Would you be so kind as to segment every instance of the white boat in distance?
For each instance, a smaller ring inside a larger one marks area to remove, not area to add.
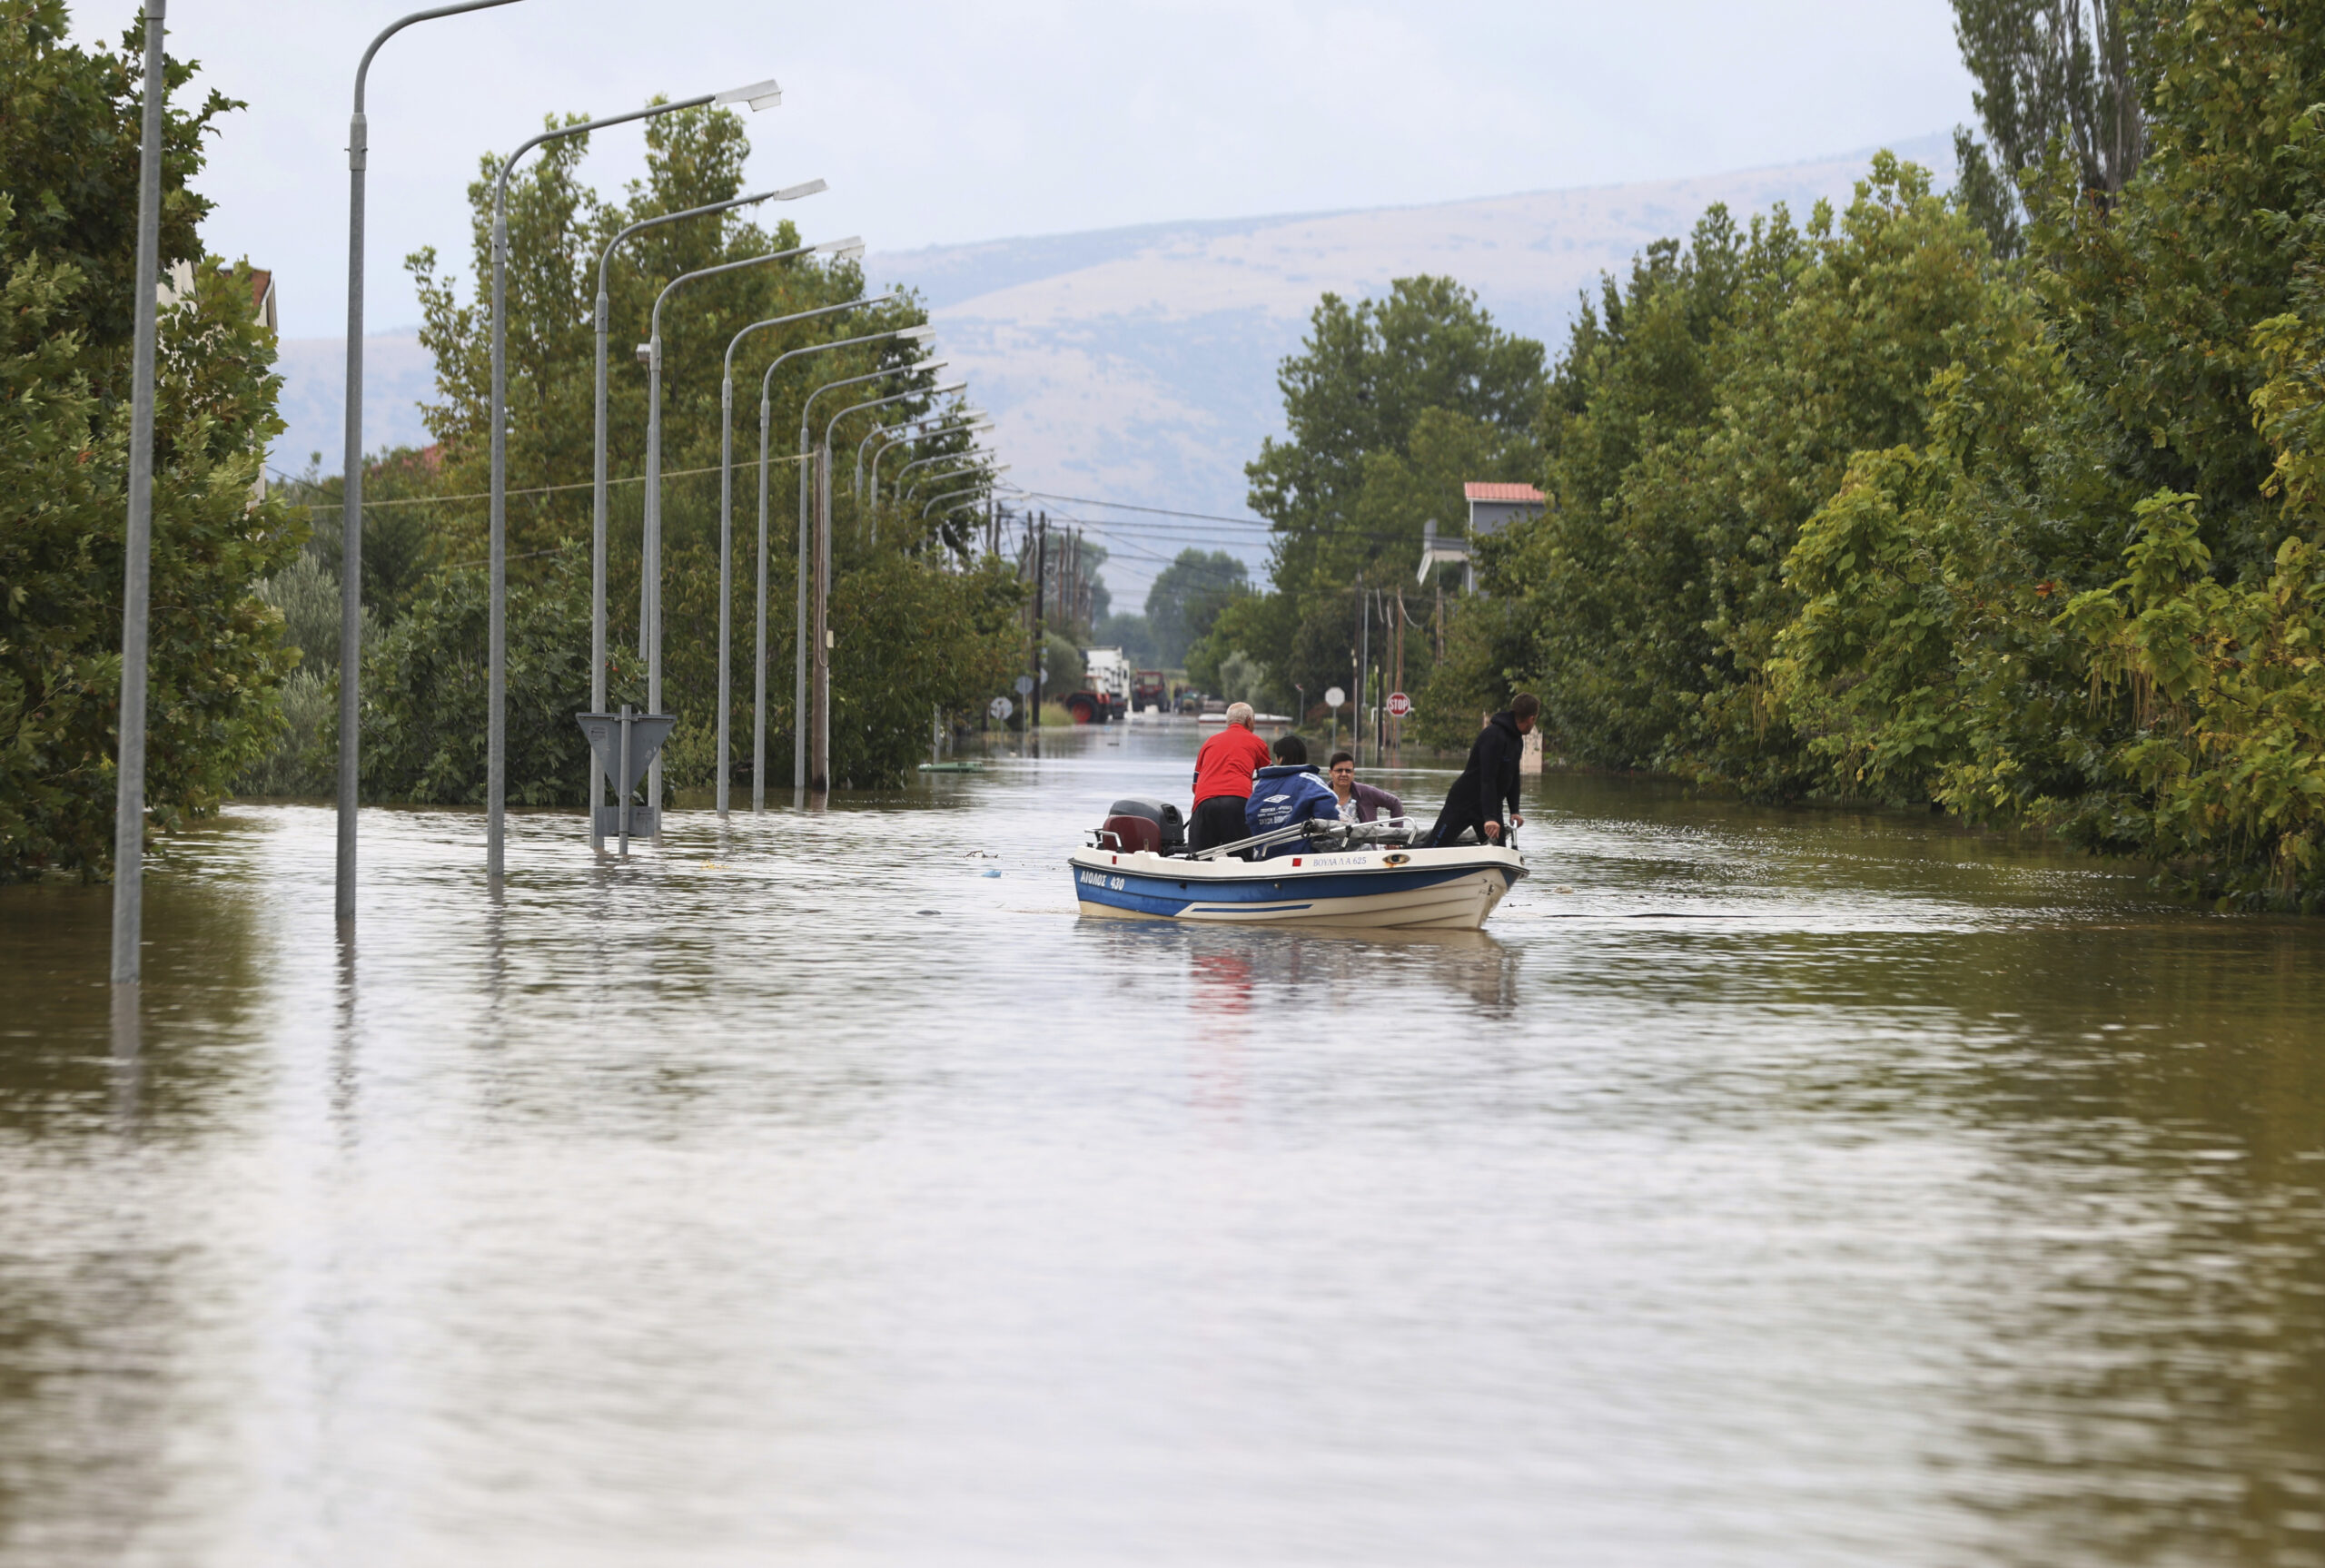
[[[1068,857],[1081,913],[1088,916],[1138,920],[1449,931],[1477,931],[1527,868],[1520,853],[1494,845],[1415,848],[1416,829],[1405,822],[1364,824],[1314,821],[1197,854],[1173,853],[1177,811],[1148,801],[1120,801],[1089,846]],[[1237,852],[1283,844],[1298,846],[1258,862],[1232,858]]]

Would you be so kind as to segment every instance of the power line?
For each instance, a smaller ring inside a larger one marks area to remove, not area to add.
[[[1203,514],[1047,492],[1026,490],[1024,494],[1045,499],[1063,501],[1071,504],[1092,505],[1118,509],[1269,528],[1274,526],[1264,519],[1254,518],[1233,518],[1210,514]]]
[[[430,496],[363,501],[363,508],[428,505],[490,498],[490,491],[439,496]],[[592,488],[595,480],[507,490],[503,491],[508,498]],[[665,479],[719,472],[717,464],[691,469],[665,470],[661,477]],[[285,503],[292,507],[311,510],[343,510],[344,503]],[[644,483],[645,475],[608,479],[608,487]],[[269,470],[288,483],[306,484],[304,478],[272,468]],[[798,453],[768,459],[771,465],[799,462]],[[733,466],[737,471],[745,471],[757,465],[757,459]]]

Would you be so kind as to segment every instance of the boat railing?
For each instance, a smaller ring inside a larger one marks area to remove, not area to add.
[[[1295,842],[1305,842],[1328,849],[1341,849],[1369,844],[1411,844],[1421,831],[1406,817],[1365,823],[1351,823],[1317,819],[1297,823],[1238,841],[1192,853],[1188,858],[1210,860],[1232,856],[1248,856],[1251,851],[1271,849]]]

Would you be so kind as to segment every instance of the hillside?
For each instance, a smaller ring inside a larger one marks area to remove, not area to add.
[[[1447,272],[1472,287],[1503,324],[1556,345],[1581,291],[1657,237],[1682,233],[1716,201],[1746,215],[1785,202],[1800,216],[1818,199],[1845,200],[1870,152],[1797,164],[1624,186],[1534,192],[1407,208],[1183,222],[872,254],[867,275],[923,291],[941,330],[940,345],[995,419],[1014,481],[1033,489],[1208,513],[1243,513],[1242,465],[1280,425],[1275,367],[1298,343],[1321,293],[1363,294],[1410,272]],[[331,470],[339,447],[339,340],[285,342],[287,435],[277,446],[277,466],[295,469],[317,449]],[[371,340],[366,438],[374,444],[423,439],[413,403],[430,391],[426,360],[408,332]],[[1122,538],[1109,576],[1120,598],[1136,599],[1159,544]],[[1943,171],[1951,165],[1948,139],[1934,134],[1892,144],[1903,154]]]

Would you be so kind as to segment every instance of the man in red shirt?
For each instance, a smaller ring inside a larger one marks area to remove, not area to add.
[[[1256,770],[1271,763],[1269,748],[1253,732],[1254,711],[1248,703],[1237,702],[1227,708],[1225,728],[1202,742],[1194,766],[1194,808],[1189,829],[1189,850],[1199,851],[1249,837],[1245,814]]]

